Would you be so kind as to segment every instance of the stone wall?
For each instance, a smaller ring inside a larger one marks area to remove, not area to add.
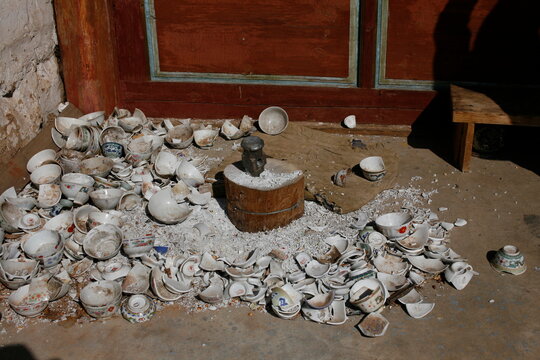
[[[10,157],[34,138],[49,114],[56,111],[57,105],[64,100],[64,91],[62,82],[59,72],[59,67],[55,52],[57,40],[52,0],[0,0],[0,153],[3,159]]]

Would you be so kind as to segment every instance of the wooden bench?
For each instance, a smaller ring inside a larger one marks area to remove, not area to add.
[[[470,165],[474,135],[475,124],[484,124],[530,126],[540,126],[540,91],[536,89],[499,89],[493,90],[488,94],[463,88],[455,85],[451,85],[451,94],[453,109],[453,122],[456,123],[455,146],[455,160],[458,168],[464,172],[470,171]]]

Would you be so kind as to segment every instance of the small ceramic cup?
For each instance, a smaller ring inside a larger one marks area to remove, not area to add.
[[[121,307],[121,313],[123,317],[127,320],[132,323],[137,323],[144,322],[150,320],[153,316],[156,310],[156,305],[150,298],[145,295],[138,294],[136,295],[131,295],[128,299],[124,301]]]
[[[509,273],[515,275],[519,275],[525,272],[527,268],[524,261],[524,257],[516,246],[512,245],[506,245],[500,249],[494,254],[490,260],[491,266],[496,270],[500,272],[504,272]]]

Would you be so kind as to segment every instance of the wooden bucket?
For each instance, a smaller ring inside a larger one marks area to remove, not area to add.
[[[224,171],[226,196],[227,200],[227,214],[232,223],[241,231],[248,232],[256,232],[269,230],[287,225],[292,221],[301,217],[304,211],[304,177],[301,173],[278,185],[265,184],[264,186],[248,184],[239,180],[238,174],[244,170],[240,161],[226,167]],[[268,158],[265,169],[275,173],[291,173],[300,169],[293,165],[279,160]]]

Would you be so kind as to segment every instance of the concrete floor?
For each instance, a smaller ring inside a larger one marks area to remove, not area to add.
[[[263,313],[253,312],[246,308],[234,308],[190,314],[174,306],[160,312],[149,322],[132,326],[119,316],[110,320],[79,324],[69,320],[62,323],[39,323],[28,327],[17,333],[9,324],[1,323],[8,333],[0,335],[0,359],[179,359],[233,359],[240,358],[263,359],[478,359],[537,359],[540,352],[540,314],[538,307],[540,287],[540,178],[534,173],[511,162],[472,158],[472,173],[462,174],[430,150],[410,147],[405,139],[378,138],[398,153],[401,161],[398,184],[406,186],[413,175],[423,178],[413,184],[427,190],[439,188],[430,207],[435,210],[442,205],[450,209],[441,215],[446,221],[461,217],[470,221],[467,226],[451,231],[452,247],[459,253],[468,257],[471,264],[480,274],[461,292],[446,284],[429,283],[421,292],[436,304],[435,308],[426,318],[415,320],[398,307],[384,310],[384,315],[391,323],[385,336],[380,338],[366,338],[354,327],[360,320],[359,316],[351,317],[346,324],[335,327],[318,324],[300,319],[285,321]],[[528,270],[522,276],[501,275],[491,269],[485,254],[506,244],[516,244],[527,258]]]

